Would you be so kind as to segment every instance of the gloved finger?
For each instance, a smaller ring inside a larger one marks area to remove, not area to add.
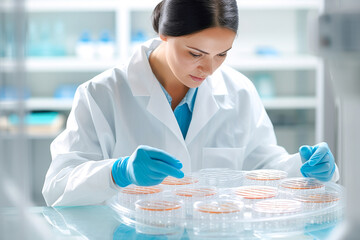
[[[318,145],[317,145],[315,149],[315,151],[312,155],[309,160],[309,165],[312,166],[316,165],[317,164],[324,159],[325,155],[327,155],[329,151],[328,145],[326,143],[322,143]]]
[[[156,159],[162,161],[175,167],[179,169],[181,169],[183,165],[182,164],[181,162],[174,157],[168,153],[160,149],[154,148],[148,146],[144,146],[146,150],[147,155],[153,159]]]
[[[322,173],[333,170],[331,168],[331,167],[330,163],[325,162],[325,163],[318,164],[314,166],[307,165],[307,164],[302,167],[302,169],[304,172],[308,172],[314,174],[318,173]]]
[[[332,175],[328,175],[322,176],[324,175],[317,176],[315,175],[310,177],[316,178],[316,179],[321,181],[324,182],[330,181],[332,177]]]
[[[181,178],[184,177],[184,173],[182,171],[175,167],[162,161],[158,160],[154,160],[153,163],[154,164],[149,165],[149,169],[153,171],[154,172],[156,172],[172,176],[177,178]]]
[[[150,173],[149,178],[153,179],[154,180],[160,180],[160,179],[162,180],[168,176],[167,174],[162,173],[158,172],[155,170],[156,171],[151,171],[151,175]]]
[[[303,163],[307,162],[310,158],[312,154],[312,148],[313,147],[306,145],[299,147],[299,153],[301,157],[302,163]]]

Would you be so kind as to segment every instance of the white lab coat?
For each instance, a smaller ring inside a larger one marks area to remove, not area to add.
[[[99,204],[115,195],[118,190],[111,177],[111,169],[113,164],[119,157],[131,155],[139,145],[147,145],[165,150],[183,162],[183,172],[188,173],[204,168],[221,167],[249,170],[262,168],[281,169],[289,172],[290,176],[301,176],[300,171],[301,162],[299,154],[289,155],[284,148],[277,146],[273,126],[253,85],[245,76],[226,66],[222,66],[202,83],[198,90],[191,122],[185,140],[182,135],[176,119],[160,85],[151,70],[146,53],[160,44],[160,40],[154,39],[141,46],[126,65],[110,69],[81,85],[77,90],[66,128],[51,144],[52,162],[48,171],[43,189],[43,195],[48,205],[74,205]]]

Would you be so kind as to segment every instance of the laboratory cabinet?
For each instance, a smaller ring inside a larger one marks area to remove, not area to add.
[[[152,10],[157,4],[159,0],[135,0],[131,1],[109,0],[104,1],[88,0],[60,1],[30,0],[25,2],[28,15],[26,58],[25,65],[27,71],[26,88],[28,95],[25,101],[25,107],[27,112],[57,112],[66,118],[71,108],[72,101],[71,97],[77,86],[105,70],[126,61],[139,44],[156,35],[152,28],[151,19]],[[317,20],[323,9],[323,0],[238,0],[239,14],[239,30],[232,48],[225,62],[248,77],[254,84],[273,123],[279,145],[283,146],[291,153],[296,153],[301,144],[314,144],[322,140],[323,136],[321,126],[323,119],[323,64],[321,59],[316,56]],[[29,134],[27,138],[29,150],[34,166],[32,176],[33,195],[37,205],[44,205],[41,190],[46,171],[51,161],[49,145],[59,132],[45,134]],[[0,51],[1,63],[4,67],[0,70],[3,75],[14,65],[11,59],[11,46],[7,46]],[[0,98],[1,116],[9,115],[16,106],[6,99]],[[0,84],[0,88],[11,84],[11,76],[9,75]],[[65,119],[61,128],[64,129]]]

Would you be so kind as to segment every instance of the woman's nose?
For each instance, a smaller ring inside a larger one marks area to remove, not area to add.
[[[213,62],[212,60],[204,60],[199,67],[199,68],[203,74],[204,73],[207,76],[212,74],[214,69]]]

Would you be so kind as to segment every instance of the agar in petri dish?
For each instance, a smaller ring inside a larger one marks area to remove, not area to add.
[[[321,192],[325,190],[325,185],[316,179],[314,178],[290,178],[282,181],[279,186],[279,189],[292,193],[297,193],[304,192],[302,193],[309,192]]]
[[[183,185],[187,185],[194,184],[200,181],[196,178],[191,176],[186,176],[180,179],[170,176],[169,176],[165,178],[161,184],[166,185],[176,186]]]
[[[243,209],[244,203],[240,201],[226,200],[216,200],[218,201],[202,202],[198,202],[194,204],[194,210],[201,213],[204,213],[212,215],[223,214],[237,213],[241,211]]]
[[[180,200],[161,198],[146,200],[138,200],[135,204],[135,210],[136,228],[138,232],[149,234],[167,234],[182,233],[184,225],[184,211],[183,204]]]
[[[247,186],[239,187],[234,190],[234,192],[236,195],[248,200],[255,200],[272,198],[276,197],[278,192],[277,188],[269,186],[251,185],[253,186]]]
[[[171,211],[176,210],[181,208],[181,203],[177,201],[159,200],[141,200],[136,203],[136,209],[139,209],[147,211]]]
[[[301,202],[309,204],[325,204],[338,202],[340,199],[340,197],[338,193],[334,192],[320,192],[322,193],[317,193],[299,194],[293,197],[295,199]]]
[[[193,213],[193,203],[200,200],[208,200],[213,198],[217,195],[217,191],[215,187],[185,187],[183,188],[179,188],[174,191],[175,196],[180,199],[184,201],[186,208],[186,214],[190,217]]]
[[[161,188],[157,186],[145,187],[132,185],[121,189],[120,192],[124,194],[139,195],[151,194],[158,193],[162,192],[162,188]]]
[[[287,177],[288,173],[284,171],[273,169],[262,169],[258,170],[253,170],[245,174],[246,181],[247,185],[270,185],[274,186],[278,185],[279,181],[284,179]]]
[[[135,205],[134,204],[137,200],[142,199],[146,199],[155,197],[160,195],[163,191],[163,189],[159,186],[144,187],[140,186],[133,185],[129,185],[128,187],[122,188],[118,194],[118,196],[119,204],[124,207],[128,209],[134,210],[135,209]]]

